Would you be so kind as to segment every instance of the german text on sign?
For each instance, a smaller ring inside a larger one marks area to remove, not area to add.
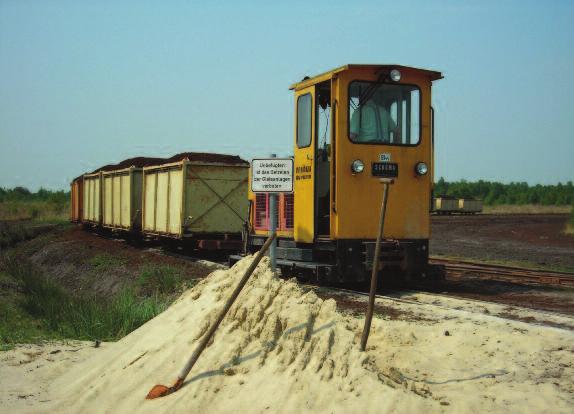
[[[293,159],[289,158],[271,158],[267,159],[253,159],[252,164],[251,187],[253,192],[258,193],[288,193],[293,191]]]

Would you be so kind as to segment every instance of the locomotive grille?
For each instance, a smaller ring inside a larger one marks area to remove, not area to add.
[[[283,225],[284,229],[288,230],[292,230],[294,226],[294,194],[283,194]]]
[[[277,202],[277,226],[279,230],[292,230],[294,226],[294,201],[293,194],[279,194]],[[259,230],[265,230],[269,229],[270,223],[269,219],[270,199],[269,194],[264,194],[260,193],[256,194],[255,205],[255,211],[254,220],[255,228]]]
[[[255,224],[255,228],[264,229],[268,228],[267,223],[267,194],[256,194],[255,207],[255,218],[254,216]]]

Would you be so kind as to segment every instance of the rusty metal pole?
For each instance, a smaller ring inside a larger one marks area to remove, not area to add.
[[[380,181],[383,185],[383,196],[382,200],[380,218],[377,237],[373,259],[370,290],[369,299],[365,322],[361,340],[361,351],[365,351],[370,331],[370,330],[374,308],[375,296],[377,288],[377,281],[380,262],[380,254],[384,228],[384,224],[389,187],[395,181],[392,179],[381,179]]]

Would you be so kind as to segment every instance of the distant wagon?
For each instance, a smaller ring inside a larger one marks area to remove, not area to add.
[[[81,176],[76,178],[71,182],[70,187],[70,221],[76,223],[82,222],[83,206],[83,176]]]
[[[470,198],[457,198],[449,196],[440,196],[433,199],[433,208],[432,212],[439,215],[450,214],[476,214],[482,212],[483,206],[482,200]]]
[[[188,243],[200,249],[218,249],[237,248],[241,246],[241,236],[248,214],[247,186],[249,163],[237,156],[201,153],[183,153],[173,157],[161,165],[150,166],[143,169],[143,178],[142,231],[145,235],[184,240]]]
[[[112,230],[137,231],[141,228],[142,182],[142,167],[161,163],[165,159],[159,158],[136,157],[124,160],[116,164],[112,164],[101,167],[91,173],[85,174],[72,182],[72,212],[71,221],[78,222],[94,226],[101,226]],[[74,198],[76,193],[81,194],[81,213],[76,221],[75,216],[76,207]]]
[[[474,214],[482,212],[483,204],[482,200],[460,198],[462,199],[458,199],[458,212],[462,214]]]
[[[82,223],[96,225],[101,225],[101,214],[102,210],[101,205],[101,187],[102,173],[100,172],[89,174],[85,174],[83,177],[83,200]]]
[[[451,197],[442,196],[434,199],[433,207],[434,212],[438,214],[450,214],[458,212],[458,199]]]

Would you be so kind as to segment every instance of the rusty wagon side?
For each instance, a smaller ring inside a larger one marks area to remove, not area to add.
[[[70,185],[70,221],[75,223],[79,223],[82,221],[83,209],[83,177],[80,176],[73,180]]]

